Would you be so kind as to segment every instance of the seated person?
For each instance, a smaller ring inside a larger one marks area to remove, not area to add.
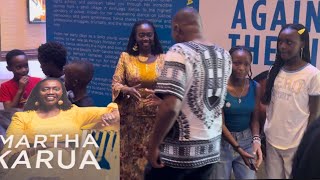
[[[87,86],[92,79],[94,73],[94,69],[93,65],[89,62],[85,61],[72,61],[72,62],[68,64],[64,67],[65,81],[65,85],[67,92],[68,90],[68,95],[69,99],[71,102],[79,107],[83,107],[94,106],[94,104],[92,98],[88,96],[87,91]]]
[[[0,91],[0,102],[3,102],[4,108],[6,110],[13,108],[23,108],[26,101],[32,90],[35,86],[41,79],[40,78],[32,77],[28,75],[29,71],[28,60],[26,55],[22,50],[15,49],[10,51],[6,55],[7,69],[12,72],[14,76],[12,79],[1,84]]]
[[[40,45],[38,49],[38,59],[41,66],[41,68],[44,74],[48,77],[59,78],[64,82],[64,77],[63,68],[65,65],[67,61],[67,51],[63,45],[57,42],[47,42],[47,43]]]
[[[7,143],[1,153],[2,154],[10,151],[10,154],[6,155],[4,159],[10,167],[13,164],[22,151],[26,151],[28,156],[30,159],[35,155],[37,151],[45,149],[55,151],[57,148],[64,149],[68,148],[64,146],[67,136],[74,140],[76,136],[81,134],[82,127],[93,123],[104,122],[112,130],[119,131],[119,114],[117,104],[111,103],[106,107],[77,107],[76,105],[72,105],[68,99],[65,87],[59,78],[46,78],[38,83],[30,95],[24,108],[24,112],[18,112],[13,115],[12,120],[7,130],[7,136],[13,135],[14,138],[11,146]],[[27,147],[25,144],[15,147],[19,142],[22,136],[26,136],[27,139],[32,145],[35,141],[35,136],[37,135],[47,136],[44,148],[42,145]],[[25,171],[23,165],[20,170],[23,172],[29,172],[29,176],[32,177],[42,174],[44,169],[40,169],[36,174],[35,169]],[[10,174],[10,169],[7,171],[2,171],[3,176],[9,177],[13,180],[12,175],[21,175],[17,169]],[[58,146],[53,145],[54,139],[49,135],[62,135],[58,140]],[[55,175],[54,171],[58,169],[46,171],[45,177],[51,172]],[[36,162],[37,161],[29,161],[33,168]],[[66,174],[59,174],[57,175],[62,177]],[[1,177],[1,171],[0,174],[0,179],[6,179]]]

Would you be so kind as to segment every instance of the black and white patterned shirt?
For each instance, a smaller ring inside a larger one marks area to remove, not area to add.
[[[221,109],[223,106],[226,93],[227,81],[231,73],[231,58],[228,52],[221,48],[215,45],[209,46],[201,44],[191,41],[192,42],[179,43],[172,46],[165,56],[165,65],[156,87],[155,91],[157,95],[168,94],[173,95],[182,100],[182,108],[178,117],[174,125],[166,137],[161,147],[161,160],[168,166],[176,168],[195,168],[218,162],[220,155],[220,146],[222,127],[222,114]]]

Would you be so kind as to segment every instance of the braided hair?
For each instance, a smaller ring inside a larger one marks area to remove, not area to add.
[[[274,84],[276,77],[284,65],[284,62],[281,57],[279,53],[279,48],[277,42],[277,49],[276,58],[274,63],[271,69],[270,69],[266,85],[266,90],[264,95],[262,98],[262,103],[267,104],[269,104],[271,100],[271,97]],[[304,32],[300,34],[300,40],[304,42],[304,47],[301,53],[301,57],[303,61],[305,61],[309,63],[311,62],[310,58],[309,39],[309,33],[306,29]],[[304,26],[300,24],[286,24],[280,31],[278,37],[284,29],[292,29],[298,31],[306,28]]]

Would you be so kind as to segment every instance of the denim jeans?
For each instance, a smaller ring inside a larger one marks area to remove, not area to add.
[[[214,165],[212,177],[214,179],[230,179],[232,170],[233,170],[234,175],[235,179],[255,179],[255,171],[251,170],[248,166],[246,166],[242,158],[233,148],[223,137],[221,143],[220,161]],[[250,154],[252,154],[252,134],[250,129],[247,129],[241,132],[231,132],[232,135],[239,144],[241,147],[243,149]]]

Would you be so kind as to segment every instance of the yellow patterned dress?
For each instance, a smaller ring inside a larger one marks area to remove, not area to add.
[[[120,147],[120,152],[121,156],[120,161],[120,175],[121,179],[143,179],[143,174],[147,159],[145,158],[146,144],[151,133],[154,124],[157,107],[146,107],[143,102],[149,94],[145,91],[145,87],[153,90],[156,84],[156,78],[160,75],[164,62],[164,55],[162,54],[157,56],[155,61],[148,63],[144,62],[147,57],[137,56],[132,56],[125,52],[124,51],[121,55],[113,77],[112,87],[113,101],[118,104],[120,113],[120,134],[121,138]],[[120,89],[124,86],[132,87],[141,84],[141,88],[137,88],[141,95],[142,96],[140,100],[134,98],[120,92]]]

